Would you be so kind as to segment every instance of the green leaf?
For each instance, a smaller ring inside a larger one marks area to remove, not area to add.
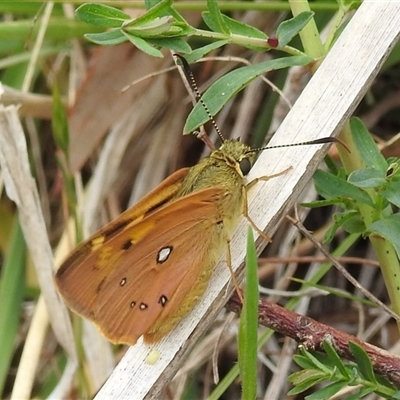
[[[374,387],[364,387],[360,389],[360,390],[353,394],[347,397],[346,396],[346,400],[358,400],[375,391],[377,389]]]
[[[386,177],[390,179],[397,178],[399,178],[400,172],[400,167],[399,162],[400,160],[392,157],[389,157],[387,160],[388,165],[389,165],[386,172]]]
[[[102,45],[110,46],[120,44],[127,41],[128,40],[123,33],[119,30],[112,30],[107,32],[101,33],[95,33],[85,34],[84,37],[90,41],[97,44]]]
[[[342,212],[338,212],[333,214],[333,223],[329,229],[325,233],[323,241],[325,243],[330,243],[333,239],[338,229],[346,224],[347,222],[356,217],[359,217],[359,213],[354,210],[346,210]],[[362,231],[351,232],[354,233],[362,233],[365,229],[365,225],[362,225]]]
[[[147,41],[149,44],[163,48],[167,48],[177,53],[188,54],[186,53],[191,53],[192,50],[188,43],[186,42],[181,38],[163,38],[159,39],[148,39]]]
[[[317,208],[327,206],[335,205],[339,205],[343,204],[343,201],[337,198],[333,199],[325,200],[319,200],[311,202],[305,203],[301,203],[302,206],[312,208]]]
[[[99,4],[93,4],[90,3],[81,5],[77,8],[75,13],[78,20],[97,26],[107,28],[117,27],[121,27],[124,22],[131,19],[131,17],[123,12],[116,8],[105,5]]]
[[[342,226],[345,231],[351,234],[363,234],[365,231],[366,227],[363,219],[360,213],[356,213],[356,214],[344,222]]]
[[[393,399],[398,400],[400,400],[400,391],[396,392],[393,396]]]
[[[389,202],[393,204],[397,207],[400,208],[400,181],[394,181],[390,183],[389,183],[387,187],[383,190],[380,192],[382,196],[384,196]]]
[[[263,39],[267,40],[268,36],[263,32],[252,26],[245,24],[227,16],[223,14],[221,14],[223,21],[225,25],[228,29],[228,34],[234,34],[248,37],[252,38]],[[202,13],[203,17],[209,19],[211,14],[207,11]]]
[[[352,118],[350,122],[350,127],[353,139],[355,146],[366,166],[370,168],[374,168],[383,172],[386,173],[387,167],[387,163],[385,159],[380,152],[367,129],[360,119],[356,118]]]
[[[224,21],[223,16],[219,8],[217,0],[207,0],[207,4],[208,12],[203,12],[202,15],[203,19],[206,24],[212,31],[221,33],[230,34],[229,28],[227,26]]]
[[[313,386],[327,379],[327,374],[321,371],[314,369],[308,369],[306,370],[302,370],[294,373],[289,376],[287,380],[292,383],[295,387],[288,392],[288,395],[295,395],[303,392],[309,389]]]
[[[350,174],[348,178],[348,182],[360,188],[376,188],[386,184],[386,174],[381,170],[373,168],[365,168],[365,169],[354,171]]]
[[[148,10],[153,7],[160,3],[161,3],[162,0],[145,0],[145,6],[147,10]]]
[[[150,23],[156,19],[161,17],[170,16],[170,7],[173,1],[174,0],[164,0],[159,2],[150,8],[147,12],[136,19],[132,21],[132,25],[138,25],[146,24]],[[176,17],[173,14],[172,17]]]
[[[135,20],[123,25],[124,30],[136,36],[144,38],[148,38],[161,36],[170,30],[172,27],[174,20],[172,16],[164,16],[162,17],[157,17],[150,21],[139,23]]]
[[[54,139],[57,145],[62,151],[68,160],[69,144],[69,133],[67,113],[61,98],[57,85],[55,84],[53,87],[53,96],[52,119],[52,131]]]
[[[326,366],[325,363],[326,360],[320,357],[318,353],[315,353],[315,355],[308,351],[304,350],[303,353],[305,356],[309,358],[309,359],[314,365],[317,369],[325,373],[326,374],[330,374],[330,370],[329,367]]]
[[[214,50],[223,46],[230,42],[227,40],[219,40],[221,41],[216,41],[209,44],[196,49],[192,51],[190,55],[186,55],[185,57],[187,61],[189,64],[193,63],[197,61],[205,55],[209,53]]]
[[[307,400],[318,400],[329,399],[331,398],[337,393],[345,387],[347,386],[347,382],[345,381],[338,381],[340,382],[335,382],[329,385],[306,397]]]
[[[154,47],[147,41],[139,37],[137,37],[127,32],[123,32],[124,36],[135,46],[140,50],[149,55],[155,57],[163,58],[163,53],[159,50]]]
[[[238,341],[239,355],[239,365],[241,373],[242,383],[242,397],[246,399],[255,399],[257,394],[257,346],[258,314],[258,303],[259,297],[258,286],[257,263],[257,257],[252,229],[249,226],[247,241],[245,295],[243,308],[240,320]]]
[[[17,340],[18,329],[20,325],[20,320],[25,284],[26,247],[23,235],[17,218],[15,218],[7,251],[2,267],[0,277],[0,297],[1,301],[0,324],[0,338],[1,342],[0,351],[0,393],[4,393],[3,390],[10,371],[10,367],[13,357]]]
[[[384,218],[377,221],[371,224],[367,229],[367,233],[371,234],[375,234],[384,238],[388,240],[394,247],[396,251],[398,257],[400,258],[400,214],[398,213]]]
[[[340,289],[333,288],[328,286],[315,284],[312,284],[308,281],[296,278],[292,278],[291,281],[301,283],[303,286],[308,287],[315,287],[315,288],[329,293],[338,297],[350,300],[350,301],[359,303],[367,305],[374,308],[375,304],[374,303],[364,298],[361,298],[344,291]]]
[[[242,67],[230,72],[215,82],[205,93],[202,97],[208,108],[210,113],[214,116],[226,103],[230,99],[241,90],[245,88],[249,83],[261,75],[269,71],[286,68],[296,65],[306,65],[312,61],[312,58],[305,56],[292,56],[263,62],[258,64]],[[190,114],[186,122],[184,129],[184,135],[192,132],[209,120],[209,116],[201,103],[197,103]]]
[[[282,48],[288,44],[292,40],[294,36],[296,36],[313,17],[314,13],[310,11],[306,11],[299,14],[295,17],[291,19],[285,21],[281,23],[277,29],[276,33],[279,43],[278,48]]]
[[[306,357],[302,355],[296,354],[293,357],[293,361],[297,364],[303,369],[312,369],[314,368],[314,364]]]
[[[366,380],[373,383],[378,384],[373,369],[372,363],[365,350],[354,342],[349,342],[349,348],[351,352],[355,358],[359,371],[360,375]]]
[[[350,10],[358,8],[361,5],[362,1],[363,0],[337,0],[337,1],[339,4],[341,8],[342,6],[345,11],[346,12],[350,11]]]
[[[370,206],[375,207],[370,197],[367,193],[344,180],[338,177],[321,170],[317,170],[314,175],[314,180],[316,189],[319,194],[326,199],[333,199],[337,198],[345,200],[354,200]]]
[[[334,348],[331,344],[331,343],[325,340],[323,343],[323,347],[329,359],[333,364],[340,372],[345,379],[349,379],[349,376],[346,369],[345,365]]]

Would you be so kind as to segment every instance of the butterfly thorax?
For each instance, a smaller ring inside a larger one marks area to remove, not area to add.
[[[182,183],[181,187],[174,198],[179,198],[195,191],[213,187],[223,187],[233,194],[242,188],[244,181],[244,175],[248,174],[241,171],[241,162],[247,159],[250,166],[254,163],[256,154],[252,153],[250,147],[236,140],[226,140],[220,148],[215,150],[198,164],[190,168],[187,176]]]

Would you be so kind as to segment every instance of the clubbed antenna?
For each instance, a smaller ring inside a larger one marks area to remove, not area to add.
[[[218,135],[222,142],[226,141],[217,125],[215,120],[202,98],[200,93],[196,82],[190,67],[186,59],[178,54],[173,54],[181,61],[184,73],[186,77],[192,88],[197,100],[201,103],[209,118],[212,123],[214,128]]]
[[[334,137],[326,137],[322,138],[313,140],[296,143],[279,145],[261,147],[261,148],[252,149],[247,152],[247,154],[252,153],[257,153],[263,151],[263,150],[281,148],[286,147],[290,147],[306,145],[314,145],[319,144],[334,143],[338,143],[342,145],[349,153],[351,151],[350,150],[346,144],[339,139]]]

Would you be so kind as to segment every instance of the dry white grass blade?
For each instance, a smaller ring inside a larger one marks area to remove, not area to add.
[[[48,316],[44,301],[44,297],[40,296],[36,306],[31,325],[27,336],[13,388],[11,396],[11,400],[26,399],[31,397],[31,392],[42,350],[43,344],[48,328],[49,321]]]
[[[365,1],[358,10],[333,48],[298,100],[274,137],[275,144],[291,143],[335,135],[341,128],[372,82],[388,53],[398,38],[400,26],[400,2],[381,2]],[[226,300],[225,287],[229,280],[229,273],[224,262],[220,262],[217,267],[205,296],[188,317],[182,321],[176,329],[155,347],[160,352],[160,359],[153,365],[146,364],[145,359],[152,348],[140,342],[129,350],[105,385],[96,397],[97,399],[144,398],[159,398],[162,387],[170,380],[186,353],[215,317]],[[275,230],[278,222],[297,198],[306,180],[310,179],[313,172],[325,153],[320,146],[301,147],[270,150],[262,154],[252,171],[249,179],[282,171],[289,167],[294,167],[291,171],[273,180],[256,185],[250,194],[250,213],[256,224],[261,228],[265,227],[269,234]],[[243,220],[232,241],[232,254],[233,266],[236,270],[244,259],[247,223]]]
[[[72,339],[72,329],[66,307],[57,294],[53,283],[53,272],[54,268],[53,257],[40,204],[37,188],[30,171],[26,142],[23,130],[18,115],[18,106],[0,106],[0,165],[8,197],[15,202],[18,208],[19,219],[28,248],[36,269],[37,275],[48,312],[51,316],[52,326],[58,340],[69,354],[72,360],[77,359]]]

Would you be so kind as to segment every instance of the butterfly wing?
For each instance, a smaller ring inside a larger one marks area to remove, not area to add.
[[[119,253],[119,248],[114,248],[112,243],[115,237],[123,237],[125,232],[129,231],[129,240],[133,243],[139,242],[153,226],[149,223],[142,225],[141,229],[132,229],[135,225],[149,214],[169,202],[179,189],[183,180],[187,175],[189,168],[185,168],[177,171],[161,182],[158,186],[135,205],[124,212],[114,221],[110,222],[100,230],[80,244],[76,248],[61,265],[55,276],[55,282],[59,291],[73,310],[82,315],[90,314],[94,308],[95,294],[89,290],[94,287],[99,289],[102,283],[119,265],[109,262],[111,255]],[[74,287],[78,282],[80,290]]]
[[[111,341],[133,345],[141,335],[145,335],[145,340],[149,342],[157,341],[172,329],[181,318],[186,315],[204,292],[216,261],[220,254],[226,241],[223,218],[220,212],[222,203],[228,194],[223,188],[208,188],[180,198],[152,212],[150,217],[130,223],[94,250],[87,254],[83,263],[69,265],[60,275],[62,283],[59,288],[72,309],[78,313],[92,320]]]
[[[158,341],[170,331],[182,317],[188,313],[200,298],[206,288],[216,262],[226,243],[226,236],[223,232],[223,223],[219,211],[219,205],[225,195],[225,190],[218,188],[210,188],[191,194],[175,201],[151,216],[151,222],[156,221],[157,225],[137,244],[128,248],[113,261],[119,265],[103,284],[94,308],[94,321],[106,337],[115,342],[134,344],[141,335],[145,335],[145,341],[150,342]],[[142,224],[147,224],[148,220],[142,220],[135,229],[140,229]]]

